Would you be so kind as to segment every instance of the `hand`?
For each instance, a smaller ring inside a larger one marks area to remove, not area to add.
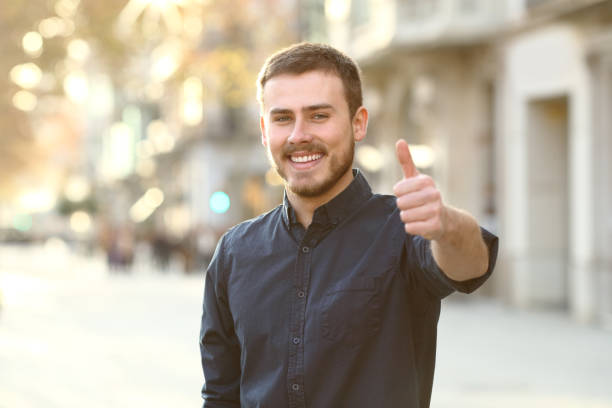
[[[434,240],[441,238],[445,232],[446,224],[446,207],[442,204],[441,194],[430,176],[419,173],[412,159],[408,144],[401,138],[396,144],[397,157],[405,177],[394,186],[394,193],[397,198],[397,205],[400,211],[400,217],[407,233],[422,236],[427,239]]]

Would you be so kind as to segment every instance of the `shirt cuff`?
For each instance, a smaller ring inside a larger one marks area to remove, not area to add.
[[[487,270],[485,274],[479,277],[463,281],[457,281],[452,279],[447,276],[440,269],[440,274],[449,286],[454,290],[464,293],[471,293],[480,287],[490,276],[494,268],[496,262],[498,250],[498,237],[481,227],[481,233],[488,250],[489,261]]]

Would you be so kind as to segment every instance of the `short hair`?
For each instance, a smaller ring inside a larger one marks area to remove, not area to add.
[[[280,50],[270,56],[262,67],[257,80],[257,100],[263,108],[263,90],[267,81],[276,76],[284,74],[293,74],[297,75],[312,71],[321,71],[337,75],[342,81],[346,100],[349,108],[350,117],[353,117],[363,102],[360,70],[355,61],[344,53],[326,44],[302,42]]]

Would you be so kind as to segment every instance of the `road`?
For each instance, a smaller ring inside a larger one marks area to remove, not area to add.
[[[0,315],[0,408],[122,408],[126,407],[175,408],[201,406],[199,391],[201,380],[197,342],[203,281],[201,276],[186,276],[177,272],[155,273],[144,267],[130,275],[109,274],[100,258],[79,258],[41,250],[0,248],[0,288],[4,293],[4,305]],[[612,408],[612,333],[596,327],[580,325],[558,311],[518,311],[495,302],[472,296],[469,301],[453,299],[444,303],[439,326],[438,359],[431,408],[502,408],[509,407]]]

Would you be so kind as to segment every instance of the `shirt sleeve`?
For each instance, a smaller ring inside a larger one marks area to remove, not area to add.
[[[467,293],[473,292],[487,280],[493,271],[497,256],[498,248],[498,237],[481,227],[481,233],[488,250],[489,262],[486,273],[480,277],[464,281],[456,281],[448,277],[438,266],[433,256],[430,246],[430,241],[420,236],[416,236],[407,235],[406,243],[402,258],[402,269],[408,276],[408,280],[414,284],[425,286],[429,292],[437,298],[441,299],[456,291]]]
[[[220,240],[206,273],[204,288],[203,310],[200,333],[200,346],[201,360],[204,377],[204,384],[202,388],[203,408],[234,407],[240,407],[240,346],[234,331],[233,322],[228,303],[226,287],[224,281],[227,272],[225,268],[227,264],[224,259],[227,255],[225,247],[226,235]]]

